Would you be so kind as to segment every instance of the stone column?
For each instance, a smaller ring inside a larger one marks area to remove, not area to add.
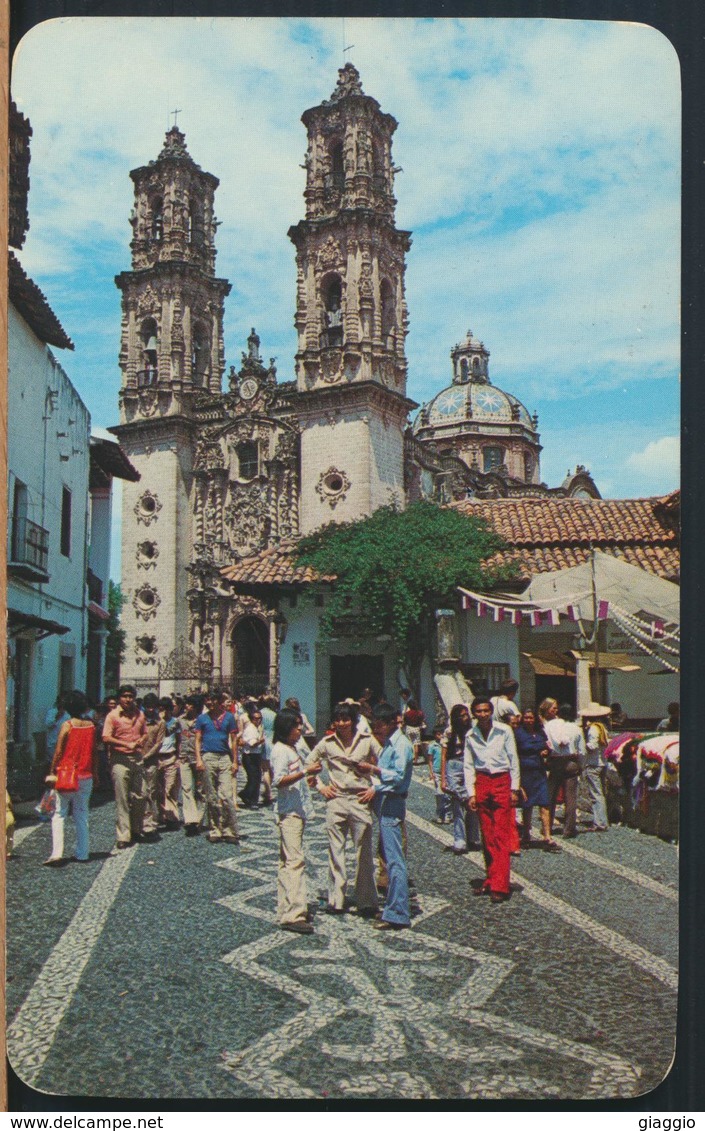
[[[279,659],[279,640],[280,638],[278,629],[282,626],[280,621],[279,624],[273,616],[269,623],[269,669],[268,678],[269,686],[274,689],[278,689]]]
[[[436,622],[437,646],[437,665],[439,669],[456,668],[459,663],[458,649],[456,639],[456,615],[453,609],[437,609],[435,614]]]

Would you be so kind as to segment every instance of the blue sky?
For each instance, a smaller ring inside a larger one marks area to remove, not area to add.
[[[251,326],[257,326],[265,357],[276,356],[280,380],[293,378],[295,263],[287,228],[302,218],[306,135],[299,115],[331,94],[344,57],[359,67],[364,89],[400,122],[394,140],[398,226],[414,233],[407,264],[409,395],[423,403],[450,382],[449,350],[471,329],[490,349],[490,379],[539,413],[543,480],[555,486],[576,463],[589,465],[604,496],[621,497],[664,493],[678,484],[679,386],[680,75],[676,54],[664,36],[646,25],[552,20],[71,19],[40,24],[21,42],[13,64],[12,95],[33,126],[29,234],[19,258],[47,295],[77,350],[60,358],[100,428],[118,422],[120,303],[113,276],[129,267],[131,169],[157,157],[174,107],[194,160],[221,179],[215,205],[219,221],[217,271],[234,285],[226,306],[226,361],[237,364]]]

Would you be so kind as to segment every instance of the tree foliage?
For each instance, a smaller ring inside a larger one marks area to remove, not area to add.
[[[511,568],[490,568],[483,563],[506,545],[485,520],[427,502],[415,502],[403,511],[394,506],[383,507],[366,519],[342,524],[331,523],[299,541],[297,552],[298,563],[310,565],[321,574],[337,575],[321,624],[324,635],[333,635],[341,619],[354,613],[361,635],[391,635],[401,662],[417,695],[423,657],[430,652],[436,608],[456,604],[458,585],[481,589],[511,576]]]
[[[105,656],[105,683],[106,691],[114,691],[119,684],[120,664],[124,660],[125,650],[126,632],[120,626],[121,611],[125,601],[120,585],[110,580],[108,592],[108,608],[109,616],[106,622],[107,633]]]

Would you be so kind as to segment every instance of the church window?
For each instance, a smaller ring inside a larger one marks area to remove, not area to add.
[[[196,323],[193,329],[192,338],[192,380],[195,385],[204,385],[208,369],[209,354],[206,328],[200,323]]]
[[[134,508],[138,521],[148,525],[157,519],[159,511],[162,505],[157,496],[157,495],[147,490],[138,499]]]
[[[461,378],[464,380],[468,380],[469,376],[469,364],[467,358],[463,358],[461,361]]]
[[[252,480],[258,475],[259,469],[259,459],[258,444],[254,441],[244,441],[238,445],[236,450],[237,454],[239,471],[239,478],[243,480]]]
[[[503,466],[504,460],[504,453],[502,448],[498,446],[485,446],[483,449],[483,471],[486,473]]]
[[[322,345],[330,347],[342,346],[343,338],[342,292],[342,281],[336,273],[325,277],[322,286],[322,292],[324,308],[325,327]]]
[[[329,151],[330,173],[329,187],[340,191],[344,188],[345,175],[344,150],[342,141],[337,140],[332,143]]]
[[[189,208],[187,218],[187,237],[190,244],[197,245],[202,243],[203,235],[203,225],[201,211],[197,204],[193,203]]]
[[[396,327],[395,306],[394,292],[391,284],[388,279],[383,279],[381,285],[381,329],[383,341],[387,344],[394,344],[388,340],[393,337],[394,331]]]
[[[137,616],[143,617],[144,621],[156,616],[157,606],[162,602],[156,589],[148,584],[143,584],[135,593],[132,603]]]
[[[163,201],[161,197],[157,196],[151,202],[151,239],[156,242],[161,242],[163,238]]]
[[[530,481],[533,474],[533,458],[530,452],[524,452],[524,463],[525,481]]]
[[[72,507],[72,494],[69,488],[63,486],[62,493],[61,520],[61,535],[60,540],[61,554],[66,557],[70,557],[71,551],[71,529]]]

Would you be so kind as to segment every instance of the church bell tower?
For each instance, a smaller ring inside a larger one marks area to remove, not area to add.
[[[288,230],[297,252],[297,413],[301,426],[302,491],[301,528],[304,533],[333,520],[344,521],[359,518],[390,502],[404,503],[403,434],[409,409],[416,407],[406,396],[406,356],[407,314],[404,291],[405,256],[411,244],[410,233],[396,229],[391,142],[397,124],[394,118],[382,112],[378,102],[364,93],[356,67],[349,63],[342,68],[332,98],[302,114],[309,138],[306,159],[306,218]]]
[[[126,657],[120,674],[143,691],[156,688],[159,666],[189,638],[187,587],[192,537],[191,497],[194,480],[193,451],[198,424],[193,411],[200,397],[220,394],[224,366],[223,321],[225,296],[230,292],[230,283],[215,276],[215,238],[214,195],[219,179],[201,169],[188,153],[184,135],[175,125],[168,131],[159,157],[130,173],[134,186],[134,207],[132,213],[131,270],[120,273],[115,281],[122,294],[120,424],[113,430],[140,474],[139,482],[126,484],[123,492],[122,587],[125,600]],[[163,681],[161,691],[171,689]]]

